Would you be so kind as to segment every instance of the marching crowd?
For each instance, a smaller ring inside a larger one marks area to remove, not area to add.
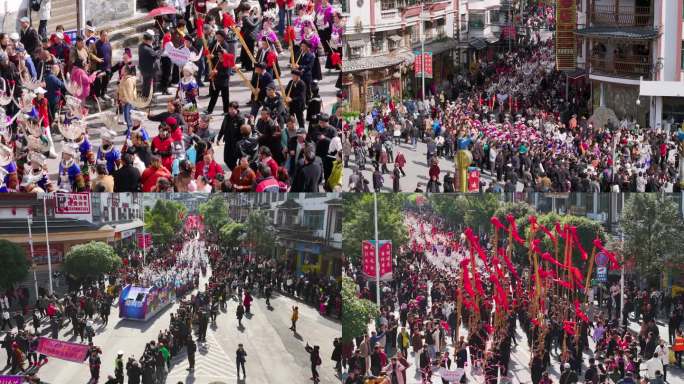
[[[346,383],[353,384],[372,378],[378,383],[449,382],[530,382],[534,384],[577,383],[663,384],[671,377],[673,366],[679,366],[673,377],[681,377],[681,360],[684,353],[684,295],[673,297],[656,291],[637,290],[631,283],[625,290],[624,321],[620,324],[620,289],[613,283],[602,289],[595,288],[586,314],[578,303],[565,298],[561,290],[551,290],[539,308],[535,300],[534,283],[527,270],[511,263],[503,254],[478,256],[472,270],[480,270],[480,278],[460,272],[464,262],[470,265],[467,235],[456,235],[441,218],[427,212],[405,212],[410,244],[399,250],[391,282],[381,282],[381,303],[380,314],[368,332],[343,345],[343,365],[346,370]],[[354,265],[348,269],[358,284],[358,296],[375,302],[375,279],[364,276]],[[501,278],[510,279],[511,287],[500,296],[496,295]],[[468,304],[467,299],[476,287],[482,302]],[[668,322],[669,335],[663,335],[655,317]],[[531,378],[522,378],[514,365],[523,365]],[[507,278],[499,271],[511,268]],[[484,245],[492,240],[485,236],[481,240]],[[531,353],[519,353],[524,347]],[[547,320],[540,320],[540,311]],[[529,362],[519,356],[529,356]],[[489,258],[485,264],[480,257]],[[415,377],[406,374],[415,371]]]
[[[48,35],[47,26],[36,32],[27,16],[20,19],[20,31],[0,33],[0,191],[46,191],[153,192],[290,191],[303,192],[332,191],[339,187],[341,175],[341,128],[346,96],[340,91],[335,102],[320,97],[318,84],[326,71],[339,75],[344,20],[339,7],[328,0],[295,0],[256,3],[222,0],[217,3],[195,0],[186,4],[160,3],[150,14],[155,26],[145,31],[138,49],[125,48],[122,53],[113,50],[107,29],[98,29],[89,22],[82,34],[66,33],[61,25]],[[154,92],[171,95],[162,113],[150,113]],[[115,109],[100,114],[101,128],[88,128],[95,120],[86,120],[88,113],[100,111],[111,103]],[[249,100],[230,99],[230,91],[237,88],[249,90]],[[222,122],[219,131],[208,128],[214,115],[220,115]],[[289,82],[278,58],[289,59]],[[206,110],[200,112],[198,102],[203,96],[210,98]],[[146,132],[150,122],[158,125],[157,136]],[[112,79],[119,80],[114,93],[108,92]],[[219,164],[213,156],[222,150],[224,163]],[[213,114],[220,95],[222,114]],[[49,159],[60,160],[53,170]],[[101,145],[92,144],[99,137]]]
[[[413,185],[401,185],[400,179],[406,176],[407,151],[417,151],[419,141],[425,144],[426,174],[410,176],[427,177],[428,183],[422,188],[430,192],[454,192],[456,185],[454,171],[439,163],[441,159],[453,160],[459,150],[468,151],[468,164],[487,174],[489,181],[480,183],[480,191],[595,192],[671,192],[679,190],[679,160],[684,149],[684,131],[639,126],[634,118],[627,116],[621,121],[590,116],[587,107],[590,95],[588,86],[580,82],[567,86],[570,81],[564,73],[556,70],[553,39],[534,38],[529,43],[500,54],[494,60],[473,62],[468,71],[457,75],[451,74],[441,83],[434,83],[426,92],[425,99],[383,99],[367,114],[363,114],[346,129],[343,144],[345,165],[353,158],[355,170],[349,178],[349,191],[381,190],[385,183],[385,174],[391,175],[393,192],[413,190]],[[367,164],[372,164],[372,181],[365,181],[361,173]]]

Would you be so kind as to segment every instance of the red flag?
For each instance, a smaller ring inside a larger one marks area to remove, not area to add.
[[[563,265],[553,257],[550,253],[546,252],[541,255],[542,259],[557,266],[564,268],[565,266]]]
[[[236,26],[235,21],[231,14],[225,13],[224,12],[222,20],[222,24],[224,28],[232,28]]]
[[[204,37],[204,32],[203,25],[204,27],[204,22],[203,18],[199,17],[196,20],[196,30],[197,36],[199,39],[203,39]]]
[[[549,229],[542,225],[539,226],[542,230],[549,238],[555,244],[557,243],[557,239]]]
[[[334,66],[338,66],[342,64],[341,56],[339,52],[332,52],[331,55],[331,64]]]
[[[582,259],[582,260],[586,261],[588,257],[587,258],[587,253],[582,246],[577,234],[577,228],[574,226],[570,226],[569,229],[572,237],[577,246],[577,247],[580,252]]]
[[[286,43],[290,45],[290,42],[294,42],[296,38],[296,34],[295,30],[293,26],[289,26],[285,28],[284,38]]]
[[[229,53],[223,53],[222,56],[222,62],[224,67],[229,68],[233,68],[235,65],[235,58],[233,54]]]
[[[520,237],[518,232],[517,227],[514,216],[512,214],[508,214],[506,218],[509,223],[512,236],[516,242],[517,242],[521,245],[524,245],[525,241]]]
[[[206,48],[208,47],[204,47],[203,50],[203,54],[205,57],[209,57],[210,55],[210,53],[208,49]]]
[[[275,52],[271,51],[269,51],[266,56],[266,64],[268,68],[272,68],[274,67],[276,62],[277,62],[277,55]]]
[[[581,307],[579,302],[576,298],[574,301],[574,304],[577,316],[583,321],[588,322],[589,322],[589,318],[588,317],[581,309]]]
[[[515,268],[506,254],[504,249],[503,248],[499,248],[498,253],[499,251],[499,254],[504,260],[511,274],[515,279],[519,281],[521,279],[520,278]]]
[[[572,284],[564,280],[560,279],[555,279],[557,280],[554,280],[557,284],[561,286],[566,288],[567,289],[572,289]]]
[[[575,335],[575,331],[574,328],[576,323],[571,321],[564,321],[563,324],[563,328],[562,328],[569,336],[573,336]]]
[[[506,230],[504,225],[501,222],[498,217],[494,216],[490,219],[491,222],[495,227],[499,229]]]
[[[564,237],[563,232],[561,229],[560,224],[561,223],[557,222],[555,224],[555,230],[558,236],[561,238],[565,239],[565,235]]]

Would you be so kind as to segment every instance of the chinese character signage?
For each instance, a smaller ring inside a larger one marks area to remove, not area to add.
[[[380,271],[379,269],[380,280],[392,280],[392,243],[388,240],[380,240],[379,243],[378,255]],[[375,279],[377,274],[376,270],[375,245],[375,240],[368,240],[362,242],[363,266],[363,271],[366,276]]]
[[[137,235],[137,240],[139,249],[140,248],[147,248],[151,246],[152,244],[152,236],[149,232],[143,235],[142,233]]]
[[[91,202],[89,193],[67,193],[57,192],[55,195],[55,218],[68,218],[79,219],[88,221],[92,221]]]
[[[577,25],[576,4],[575,0],[558,0],[556,11],[557,24],[555,48],[556,50],[556,64],[557,70],[576,70],[577,44],[575,33]]]
[[[423,77],[423,60],[425,65],[425,78],[432,78],[433,73],[432,58],[432,52],[424,52],[421,60],[421,56],[420,51],[415,51],[414,70],[416,77]]]

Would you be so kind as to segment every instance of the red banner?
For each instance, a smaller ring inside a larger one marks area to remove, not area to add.
[[[86,359],[88,353],[89,347],[88,345],[68,342],[42,337],[40,337],[38,347],[37,349],[38,353],[64,360],[81,363]]]
[[[480,171],[476,169],[471,171],[468,174],[468,192],[477,192],[479,191],[480,183]]]
[[[392,245],[391,241],[385,240],[380,240],[378,252],[380,269],[379,274],[381,280],[392,280]],[[363,259],[363,271],[366,276],[375,279],[377,275],[376,269],[375,250],[375,240],[363,241],[362,247]]]
[[[423,52],[423,58],[421,59],[420,51],[416,51],[415,53],[414,68],[414,72],[416,77],[423,77],[423,62],[424,60],[425,74],[425,78],[432,78],[433,74],[432,56],[432,52]]]
[[[557,0],[556,13],[557,22],[555,48],[556,52],[556,64],[557,70],[575,70],[577,65],[576,61],[577,55],[577,42],[575,32],[577,25],[576,3],[575,0]]]
[[[138,247],[141,248],[146,248],[152,245],[152,235],[148,233],[146,235],[145,233],[143,238],[143,234],[138,234],[137,237]]]

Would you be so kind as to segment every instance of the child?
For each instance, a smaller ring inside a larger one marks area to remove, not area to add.
[[[41,124],[44,128],[49,129],[50,124],[49,111],[48,101],[45,96],[47,91],[43,87],[39,87],[34,90],[36,95],[32,102],[38,113],[39,118],[42,122]]]
[[[191,103],[197,108],[197,97],[199,92],[199,88],[195,76],[197,66],[191,62],[187,62],[183,67],[182,72],[182,77],[179,83],[178,88],[178,94],[181,100],[183,105]]]

